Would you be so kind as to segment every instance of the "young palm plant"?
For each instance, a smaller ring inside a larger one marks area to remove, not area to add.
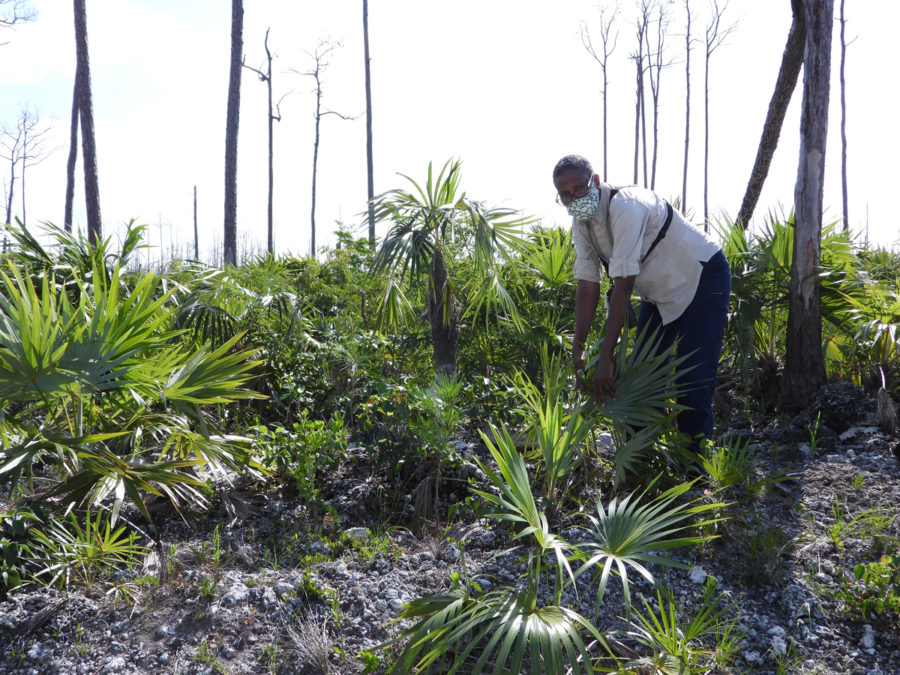
[[[657,581],[646,565],[652,563],[683,569],[688,567],[685,563],[659,555],[658,552],[700,544],[717,536],[689,533],[694,530],[719,521],[720,517],[704,517],[710,512],[720,511],[724,504],[708,502],[700,498],[686,502],[677,501],[692,487],[693,482],[679,484],[650,499],[646,498],[655,481],[637,497],[634,492],[621,498],[616,497],[605,506],[598,501],[596,515],[585,514],[591,524],[591,541],[582,545],[583,563],[577,572],[577,577],[588,572],[597,574],[599,566],[596,607],[601,605],[611,572],[616,572],[621,581],[625,605],[626,617],[630,617],[632,605],[630,589],[629,570],[639,574],[652,584]]]
[[[405,645],[389,673],[416,672],[518,674],[526,669],[533,673],[590,673],[592,657],[585,639],[591,638],[602,646],[606,641],[589,620],[560,603],[566,580],[575,580],[568,559],[572,549],[565,540],[550,531],[547,519],[535,499],[525,463],[506,430],[493,428],[491,434],[482,436],[498,467],[499,473],[476,459],[498,493],[478,491],[479,495],[498,510],[491,516],[520,526],[515,538],[522,540],[527,550],[526,572],[521,587],[505,587],[482,593],[476,583],[466,581],[447,592],[416,600],[404,606],[400,618],[418,620],[398,637]],[[548,599],[540,591],[545,587],[550,589]]]
[[[616,486],[622,485],[627,475],[642,472],[653,453],[661,457],[670,465],[678,466],[678,443],[655,443],[670,427],[675,414],[685,407],[676,400],[682,388],[677,379],[690,371],[682,366],[687,355],[673,356],[675,345],[665,349],[659,349],[659,335],[645,330],[634,336],[634,347],[630,349],[630,332],[623,331],[622,342],[617,351],[614,376],[617,397],[601,402],[588,398],[582,402],[583,416],[606,420],[612,424],[616,447],[614,470]],[[583,377],[588,381],[599,357],[602,339],[588,350]]]
[[[650,672],[660,675],[698,675],[709,672],[709,662],[714,658],[714,650],[703,645],[704,640],[714,639],[716,635],[733,628],[735,621],[727,615],[722,595],[718,594],[717,585],[714,581],[707,584],[699,607],[687,621],[680,614],[680,609],[670,591],[657,590],[656,596],[658,613],[647,599],[642,599],[644,613],[636,610],[630,636],[650,650],[650,655],[629,662],[626,667],[651,668]]]
[[[512,209],[490,208],[467,197],[460,189],[460,161],[447,161],[435,177],[430,162],[425,183],[421,185],[405,175],[413,190],[394,189],[374,199],[374,214],[379,221],[389,220],[392,224],[377,252],[372,270],[374,274],[385,272],[396,278],[389,285],[378,312],[397,323],[411,304],[406,300],[415,284],[424,281],[427,285],[425,314],[429,325],[436,372],[455,374],[457,363],[458,328],[461,304],[464,308],[463,315],[477,317],[497,304],[513,321],[518,321],[518,312],[497,271],[498,256],[509,260],[511,251],[522,245],[521,228],[531,220],[517,216]],[[466,256],[475,265],[477,280],[467,289],[460,289],[453,273],[454,256],[458,252]]]
[[[569,381],[560,357],[549,354],[549,350],[545,342],[539,350],[543,374],[543,391],[522,372],[517,373],[512,382],[515,391],[525,402],[528,410],[527,433],[529,439],[535,445],[535,455],[541,459],[541,469],[543,476],[543,496],[548,509],[555,511],[575,479],[585,456],[585,441],[593,430],[595,419],[584,407],[567,404],[565,394],[569,387]]]
[[[60,480],[37,478],[42,498],[62,496],[61,508],[81,503],[96,504],[112,496],[111,519],[114,523],[124,498],[128,497],[150,521],[143,495],[150,493],[168,498],[176,507],[184,501],[202,505],[204,473],[253,470],[257,465],[240,439],[222,436],[208,407],[257,396],[243,387],[254,365],[251,353],[236,349],[237,337],[214,349],[204,344],[186,344],[172,326],[174,309],[155,274],[138,275],[132,286],[125,282],[120,263],[107,269],[99,247],[90,274],[74,273],[71,282],[62,286],[51,273],[41,273],[39,286],[12,260],[0,280],[0,407],[6,412],[0,418],[0,476],[15,482],[24,477],[32,484],[35,465],[54,466],[61,472]]]

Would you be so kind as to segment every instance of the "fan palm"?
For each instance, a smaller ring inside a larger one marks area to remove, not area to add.
[[[728,222],[723,228],[723,248],[732,266],[731,310],[725,342],[731,349],[744,382],[759,362],[775,363],[786,328],[787,316],[784,309],[787,305],[793,249],[793,215],[784,220],[771,215],[761,233],[752,238],[744,228]],[[851,268],[854,259],[852,243],[846,233],[841,232],[832,224],[822,228],[822,255],[819,276],[821,291],[822,318],[839,330],[846,330],[844,325],[852,313],[854,298],[861,299],[862,293]]]
[[[467,197],[460,189],[460,161],[447,161],[435,177],[430,162],[425,183],[421,185],[408,176],[404,176],[412,186],[412,190],[394,189],[374,199],[374,213],[378,220],[392,223],[375,257],[372,273],[388,272],[410,287],[423,280],[427,283],[425,315],[429,323],[435,370],[450,375],[455,374],[457,361],[458,325],[462,315],[479,316],[481,312],[497,305],[514,321],[519,322],[516,308],[499,275],[496,265],[497,257],[509,258],[511,250],[522,245],[520,228],[531,220],[517,216],[512,209],[490,208]],[[407,297],[396,283],[389,283],[379,312],[397,322],[409,307]],[[477,280],[466,289],[458,288],[458,281],[453,274],[453,258],[457,251],[470,258],[477,272]]]
[[[140,275],[131,287],[124,281],[119,263],[107,269],[104,260],[95,257],[89,274],[76,273],[65,288],[48,272],[41,272],[38,285],[11,260],[0,281],[0,410],[0,475],[15,481],[33,477],[32,467],[39,462],[58,467],[63,479],[45,489],[43,497],[63,495],[63,506],[81,502],[98,503],[111,495],[113,522],[127,494],[149,521],[150,517],[142,495],[148,492],[169,498],[176,506],[184,501],[203,503],[201,472],[252,469],[255,464],[240,440],[222,436],[206,406],[255,397],[244,386],[254,365],[251,353],[235,348],[239,335],[216,348],[181,341],[181,332],[172,327],[175,307],[155,274]]]
[[[688,531],[722,520],[714,517],[696,523],[694,517],[721,508],[724,504],[704,502],[700,499],[684,503],[676,501],[692,487],[693,483],[682,483],[667,490],[652,499],[645,499],[652,484],[641,495],[629,494],[622,498],[615,498],[606,505],[597,502],[597,516],[586,515],[592,526],[592,540],[582,545],[585,555],[584,561],[576,574],[593,573],[600,567],[597,595],[597,607],[602,601],[612,571],[620,577],[625,602],[626,616],[630,617],[631,603],[629,568],[654,584],[656,579],[647,568],[647,563],[658,563],[668,567],[687,568],[686,564],[656,554],[675,548],[699,544],[717,536],[701,534],[691,535]]]
[[[583,638],[588,637],[605,646],[605,640],[589,620],[560,603],[565,579],[575,580],[567,559],[572,550],[566,541],[550,531],[548,521],[534,497],[526,466],[507,430],[492,428],[492,435],[481,434],[499,469],[498,473],[476,458],[498,493],[475,491],[498,511],[490,516],[522,525],[515,537],[524,542],[528,552],[524,584],[520,587],[504,587],[483,594],[476,584],[468,581],[450,591],[415,600],[404,606],[400,617],[419,620],[396,639],[405,642],[405,647],[389,672],[482,673],[521,673],[525,667],[532,673],[591,672],[591,653]],[[552,597],[544,601],[540,592],[547,582],[552,586]],[[554,560],[551,565],[544,564],[548,555]]]

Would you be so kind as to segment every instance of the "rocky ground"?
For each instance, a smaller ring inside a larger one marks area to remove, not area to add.
[[[414,498],[403,501],[362,448],[351,449],[341,469],[329,475],[324,507],[312,513],[300,500],[285,493],[260,491],[230,492],[209,513],[188,515],[186,522],[163,512],[158,519],[161,545],[146,554],[144,569],[63,592],[36,588],[14,593],[0,605],[0,674],[72,673],[381,673],[394,651],[379,648],[403,627],[393,622],[404,602],[447,588],[462,562],[483,587],[516,582],[522,564],[516,553],[504,553],[514,542],[500,525],[459,507],[448,526],[387,526],[389,514],[415,509]],[[884,675],[900,673],[900,635],[897,620],[851,611],[842,597],[855,565],[900,552],[898,436],[878,429],[874,402],[844,388],[831,391],[805,417],[757,428],[736,418],[728,435],[746,437],[756,457],[758,479],[783,473],[783,480],[762,482],[757,488],[732,494],[731,520],[720,526],[720,539],[703,547],[675,553],[690,566],[685,570],[653,571],[666,579],[680,608],[689,613],[713,578],[736,625],[730,637],[732,660],[720,673],[841,673]],[[612,582],[596,624],[603,629],[615,627],[623,610],[620,587]],[[462,500],[466,478],[483,479],[476,466],[463,460],[455,476],[447,477],[448,499]],[[566,600],[590,617],[593,592],[584,587]],[[480,443],[459,441],[461,455],[487,457]],[[655,598],[651,585],[636,582],[636,598]],[[564,536],[577,541],[582,533],[570,522]]]

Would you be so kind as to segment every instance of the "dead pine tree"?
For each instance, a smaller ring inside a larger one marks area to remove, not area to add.
[[[87,27],[85,0],[74,0],[75,37],[77,61],[76,72],[76,86],[81,132],[86,206],[89,244],[96,246],[102,239],[102,232],[96,148],[93,117],[91,82],[88,50]]]
[[[19,113],[18,126],[22,140],[20,161],[21,165],[20,187],[22,210],[21,209],[23,226],[27,221],[26,208],[26,167],[37,165],[49,156],[52,151],[47,148],[45,143],[46,137],[50,130],[48,126],[42,126],[38,114],[24,109]]]
[[[685,46],[685,79],[686,83],[685,106],[685,121],[684,152],[681,201],[681,210],[686,213],[687,207],[687,183],[689,159],[690,133],[691,91],[691,74],[690,67],[693,41],[691,31],[692,25],[691,0],[684,0],[686,17]]]
[[[604,5],[600,11],[600,23],[599,30],[601,45],[601,49],[598,53],[593,45],[587,23],[581,23],[581,34],[582,42],[586,50],[601,67],[602,77],[602,126],[603,148],[602,158],[603,164],[603,180],[607,181],[608,114],[608,70],[607,66],[609,58],[615,50],[618,34],[610,36],[611,29],[619,10],[618,4],[610,11],[608,6]]]
[[[773,94],[770,101],[756,156],[738,214],[737,224],[742,227],[748,227],[757,204],[777,146],[784,119],[803,64],[806,33],[803,0],[791,0],[792,20],[782,58]]]
[[[368,0],[363,0],[363,26],[365,87],[366,107],[366,145],[367,167],[367,192],[368,214],[368,233],[369,241],[374,244],[375,240],[375,221],[374,192],[373,147],[372,116],[371,73],[370,63],[368,19]]]
[[[787,410],[796,410],[809,405],[813,395],[827,381],[822,346],[822,319],[820,301],[821,289],[819,279],[821,256],[821,239],[826,148],[830,91],[833,0],[802,0],[805,22],[804,81],[801,113],[799,162],[794,204],[795,218],[783,387],[781,391],[781,406]]]
[[[637,51],[631,54],[630,58],[635,66],[635,135],[633,173],[633,183],[638,185],[641,153],[641,141],[643,137],[643,162],[644,186],[647,186],[646,134],[643,122],[644,110],[644,73],[646,68],[644,50],[644,35],[647,29],[648,16],[646,12],[642,12],[639,16],[635,25],[636,35]]]
[[[193,224],[194,246],[194,260],[199,261],[199,247],[198,224],[197,194],[197,186],[193,185]]]
[[[841,46],[839,71],[840,93],[841,123],[841,172],[843,231],[849,231],[848,184],[847,177],[847,135],[846,130],[847,116],[845,71],[847,46],[851,43],[846,42],[845,0],[841,0],[839,9],[840,37]]]
[[[659,140],[659,127],[658,123],[659,109],[659,97],[662,71],[669,64],[665,63],[664,53],[665,43],[670,17],[667,10],[668,4],[654,0],[644,0],[647,27],[644,33],[645,45],[647,53],[647,71],[649,76],[652,102],[652,143],[650,188],[655,189],[656,174]],[[654,42],[651,46],[649,16],[654,8],[658,14],[655,23],[656,30]]]
[[[270,28],[267,28],[264,41],[264,47],[266,55],[266,70],[249,66],[245,62],[241,64],[258,75],[259,80],[267,84],[267,99],[268,103],[267,112],[268,144],[268,181],[267,204],[267,250],[270,255],[274,255],[273,210],[274,177],[273,160],[274,154],[273,131],[273,121],[281,121],[280,105],[286,94],[281,97],[278,102],[273,104],[273,93],[272,66],[273,56],[269,48],[268,43]]]
[[[37,16],[37,12],[30,4],[27,0],[0,0],[0,29],[7,29],[11,28],[17,24],[35,20]],[[0,42],[0,47],[8,43]]]
[[[75,81],[73,89],[72,105],[70,125],[70,142],[66,173],[66,188],[63,223],[65,232],[71,232],[72,228],[76,166],[78,153],[77,148],[79,124],[78,94],[80,74],[76,66]]]
[[[322,40],[313,53],[307,52],[313,62],[310,70],[303,72],[291,69],[295,74],[312,77],[315,83],[313,91],[316,97],[314,117],[315,124],[312,175],[311,214],[310,256],[315,258],[316,226],[317,167],[321,137],[321,120],[328,115],[333,115],[343,120],[354,120],[358,116],[348,116],[332,110],[322,110],[323,87],[322,82],[324,74],[330,64],[328,58],[329,54],[335,49],[341,47],[342,43],[338,41]]]
[[[6,205],[4,223],[8,226],[12,221],[12,210],[15,191],[16,169],[20,161],[22,149],[21,131],[17,123],[13,128],[3,128],[0,132],[0,157],[8,162],[9,172],[9,181],[5,184],[6,190]]]
[[[223,265],[237,265],[237,254],[236,220],[237,214],[237,161],[242,53],[243,49],[243,0],[232,0],[231,44],[229,81],[226,118],[225,179],[224,202]]]
[[[709,232],[708,190],[709,176],[709,79],[710,63],[712,55],[725,41],[730,34],[736,27],[736,23],[724,27],[721,21],[728,6],[728,0],[720,8],[718,0],[712,0],[711,8],[713,13],[705,33],[704,90],[704,157],[703,180],[703,205],[704,231]]]

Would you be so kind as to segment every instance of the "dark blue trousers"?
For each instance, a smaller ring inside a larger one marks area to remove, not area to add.
[[[716,377],[728,312],[731,278],[730,265],[721,249],[706,262],[693,300],[680,317],[663,326],[660,315],[654,303],[642,300],[638,320],[638,333],[646,328],[651,333],[659,327],[661,335],[660,350],[666,349],[677,339],[677,355],[691,354],[682,367],[692,369],[679,378],[679,384],[689,389],[677,400],[688,408],[677,415],[677,427],[692,440],[691,449],[697,451],[701,437],[712,438],[714,424],[712,403],[716,385]]]

